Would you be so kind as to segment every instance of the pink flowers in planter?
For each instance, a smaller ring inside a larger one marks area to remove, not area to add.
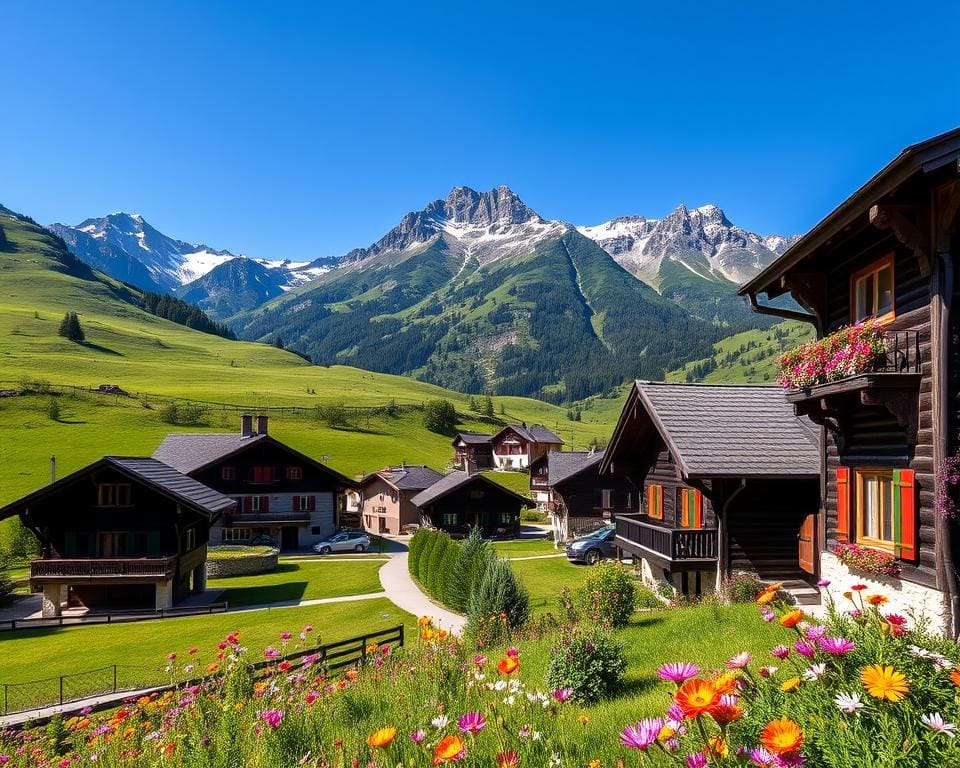
[[[842,542],[835,545],[832,551],[843,564],[863,572],[878,575],[897,576],[900,571],[900,567],[894,555],[890,553],[866,547],[850,542]]]
[[[842,329],[821,339],[812,340],[786,352],[778,358],[778,382],[787,389],[801,389],[871,371],[877,360],[887,352],[883,335],[874,321],[869,320]]]

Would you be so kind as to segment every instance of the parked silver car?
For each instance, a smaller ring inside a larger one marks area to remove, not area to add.
[[[353,530],[341,531],[319,542],[313,546],[313,551],[319,554],[329,554],[335,552],[364,552],[370,547],[371,541],[369,537],[365,532]]]

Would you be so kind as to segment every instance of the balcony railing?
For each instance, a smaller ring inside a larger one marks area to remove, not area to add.
[[[80,579],[123,578],[148,578],[167,579],[172,577],[176,568],[177,556],[163,557],[121,558],[55,558],[35,560],[31,562],[31,578],[36,580],[65,578]]]
[[[265,513],[253,512],[234,514],[225,516],[224,521],[227,525],[247,524],[286,523],[306,523],[310,522],[310,513],[297,511],[282,512],[280,511],[276,512],[270,511]]]
[[[616,533],[617,543],[623,550],[636,554],[652,553],[672,562],[697,561],[704,562],[715,561],[717,557],[717,529],[702,529],[672,528],[650,522],[645,517],[620,515],[616,520]]]

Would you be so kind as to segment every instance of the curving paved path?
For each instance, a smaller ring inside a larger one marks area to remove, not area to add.
[[[421,591],[410,575],[408,569],[408,554],[404,552],[393,555],[379,570],[379,577],[386,597],[400,608],[418,617],[427,616],[432,617],[436,626],[459,635],[466,623],[466,618],[450,611],[435,603]]]

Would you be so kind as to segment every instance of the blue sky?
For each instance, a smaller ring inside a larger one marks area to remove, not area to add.
[[[960,69],[951,37],[960,26],[959,3],[639,3],[270,3],[218,2],[110,3],[7,3],[0,16],[0,201],[41,221],[70,223],[117,210],[138,211],[164,233],[259,257],[303,259],[336,254],[377,239],[403,216],[461,183],[481,189],[506,183],[543,216],[593,224],[623,214],[663,215],[678,204],[718,203],[736,224],[765,233],[803,232],[908,144],[960,125]]]

